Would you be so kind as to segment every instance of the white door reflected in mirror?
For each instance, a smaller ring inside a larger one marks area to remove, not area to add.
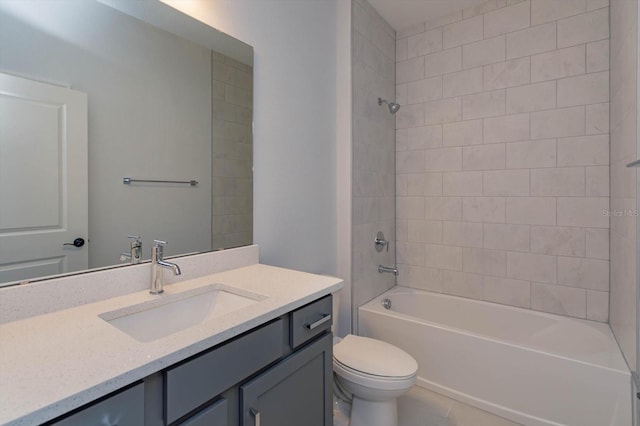
[[[86,244],[73,244],[76,240],[88,238],[87,148],[87,95],[83,92],[0,73],[0,283],[87,269],[88,265],[88,249]]]

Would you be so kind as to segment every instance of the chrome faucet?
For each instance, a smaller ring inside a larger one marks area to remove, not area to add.
[[[140,236],[128,235],[128,238],[133,240],[130,245],[130,252],[122,252],[120,256],[120,260],[123,261],[129,260],[130,264],[137,264],[140,262],[142,253],[142,242]]]
[[[166,241],[154,240],[154,246],[152,247],[151,264],[152,269],[150,293],[155,295],[163,293],[163,268],[168,268],[172,270],[175,275],[181,275],[180,267],[177,264],[169,262],[163,260],[163,248],[167,243]]]
[[[378,272],[381,273],[391,273],[395,276],[398,276],[398,270],[395,268],[390,267],[386,267],[382,265],[379,265],[378,268]]]

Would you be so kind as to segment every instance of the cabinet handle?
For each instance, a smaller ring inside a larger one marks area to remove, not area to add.
[[[310,324],[305,324],[304,327],[308,330],[312,330],[331,320],[332,316],[331,314],[327,314],[317,321]]]
[[[254,418],[254,426],[260,426],[260,412],[257,410],[253,408],[252,407],[249,411],[250,413]]]

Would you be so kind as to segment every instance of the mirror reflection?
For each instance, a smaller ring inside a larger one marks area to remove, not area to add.
[[[63,273],[148,260],[154,239],[168,241],[164,254],[170,256],[252,244],[252,136],[253,48],[188,17],[158,1],[120,2],[127,13],[117,10],[118,0],[91,1],[83,0],[0,0],[0,285]],[[182,28],[180,36],[166,29]]]

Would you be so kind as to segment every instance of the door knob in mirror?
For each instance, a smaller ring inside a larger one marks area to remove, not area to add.
[[[63,246],[67,246],[68,245],[76,247],[79,247],[77,248],[84,246],[85,242],[86,241],[82,238],[77,238],[71,243],[64,243]]]

